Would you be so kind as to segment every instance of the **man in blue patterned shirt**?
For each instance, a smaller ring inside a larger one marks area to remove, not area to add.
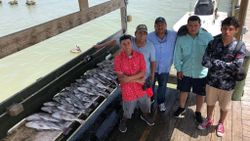
[[[219,103],[220,109],[220,116],[219,123],[217,127],[217,132],[216,130],[218,136],[224,136],[224,127],[223,123],[230,108],[231,98],[236,82],[233,75],[240,67],[243,63],[244,58],[246,53],[246,48],[244,43],[238,41],[234,38],[234,34],[237,32],[240,25],[237,19],[233,17],[227,17],[222,23],[221,32],[222,30],[222,35],[210,42],[207,48],[202,61],[203,66],[208,67],[209,69],[207,77],[207,83],[206,87],[207,99],[206,98],[207,106],[207,117],[202,124],[197,127],[200,129],[205,129],[213,123],[212,119],[212,115],[216,101],[220,102]],[[240,48],[236,50],[236,48],[240,43]]]

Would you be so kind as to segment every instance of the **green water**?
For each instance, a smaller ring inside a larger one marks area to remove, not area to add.
[[[7,57],[0,59],[0,102],[11,96],[57,68],[80,54],[73,54],[69,51],[77,45],[80,46],[83,52],[108,36],[117,31],[121,28],[120,15],[120,10],[117,10],[109,14],[56,36]],[[36,6],[25,6],[25,0],[18,0],[19,4],[15,6],[11,6],[8,4],[8,0],[3,0],[3,2],[0,6],[0,37],[16,32],[35,25],[43,23],[56,18],[79,11],[78,0],[36,0]],[[132,22],[128,23],[128,33],[133,35],[136,24],[145,23],[148,27],[149,31],[153,31],[153,27],[154,19],[159,16],[162,16],[166,18],[168,24],[168,28],[172,28],[173,24],[188,11],[192,10],[195,0],[129,0],[128,10],[128,14],[132,16]],[[220,11],[229,11],[230,7],[230,0],[221,0],[218,2]],[[108,0],[89,0],[90,7],[91,6]]]

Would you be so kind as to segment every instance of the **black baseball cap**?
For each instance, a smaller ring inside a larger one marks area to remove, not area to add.
[[[165,18],[161,17],[158,17],[157,19],[156,17],[155,24],[160,23],[165,23],[166,25],[166,21]]]

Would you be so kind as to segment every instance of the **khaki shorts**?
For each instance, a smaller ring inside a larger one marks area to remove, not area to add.
[[[219,107],[220,105],[221,110],[226,111],[228,111],[230,109],[231,105],[231,99],[233,91],[234,90],[229,91],[220,89],[207,85],[206,86],[206,102],[208,106],[214,106],[216,103],[217,100],[219,103]]]
[[[150,113],[151,109],[151,103],[150,99],[146,93],[143,97],[141,97],[134,101],[125,102],[125,101],[122,102],[123,106],[123,113],[124,111],[123,115],[125,118],[130,119],[132,117],[132,113],[133,114],[136,107],[139,106],[139,107],[143,113]]]

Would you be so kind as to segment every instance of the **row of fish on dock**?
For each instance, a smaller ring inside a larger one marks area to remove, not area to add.
[[[37,130],[58,130],[62,131],[66,129],[74,121],[81,123],[79,124],[84,124],[84,120],[79,118],[81,114],[82,115],[89,115],[91,111],[91,106],[97,107],[99,103],[95,101],[99,97],[107,98],[114,90],[118,85],[116,76],[113,71],[113,60],[105,60],[98,64],[96,68],[86,71],[83,75],[68,87],[63,89],[52,98],[52,101],[45,102],[41,108],[41,112],[35,113],[25,118],[26,123],[25,124],[26,127],[33,128]]]

